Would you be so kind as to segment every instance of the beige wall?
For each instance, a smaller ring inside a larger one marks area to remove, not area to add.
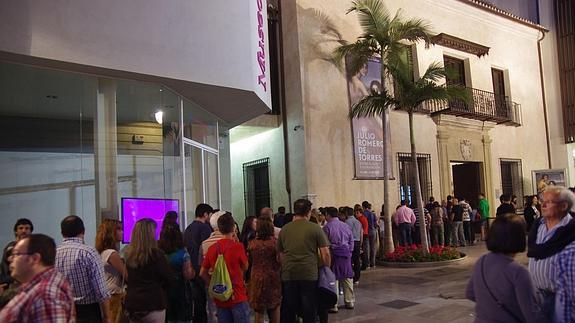
[[[474,55],[441,46],[434,46],[426,50],[422,43],[417,45],[415,55],[420,74],[432,62],[443,60],[443,54],[466,60],[469,86],[493,93],[491,67],[504,70],[508,94],[514,102],[521,104],[523,125],[516,127],[453,117],[433,119],[426,115],[415,115],[416,146],[418,153],[431,154],[433,194],[437,199],[452,192],[451,166],[445,163],[440,165],[439,153],[444,153],[448,161],[462,161],[459,144],[462,139],[471,139],[473,153],[470,161],[481,161],[486,172],[483,182],[493,210],[498,205],[497,196],[502,192],[500,159],[521,159],[524,194],[532,194],[531,170],[548,168],[543,105],[538,61],[537,40],[542,36],[540,31],[454,0],[384,1],[392,13],[401,7],[403,16],[422,18],[430,22],[435,33],[445,33],[490,47],[489,55],[480,58]],[[284,35],[284,66],[286,79],[287,123],[293,194],[294,199],[305,195],[310,196],[316,206],[329,205],[351,205],[368,199],[378,210],[383,200],[383,183],[379,180],[354,180],[354,167],[351,126],[347,114],[349,108],[346,81],[342,72],[330,60],[332,51],[344,40],[353,42],[361,31],[355,14],[345,14],[352,1],[299,0],[285,3],[282,8]],[[548,36],[543,43],[543,52],[547,101],[550,111],[551,136],[554,167],[568,167],[568,150],[562,142],[562,127],[557,89],[555,40]],[[392,153],[391,160],[396,178],[398,174],[397,153],[410,151],[407,113],[394,110],[390,115],[392,138]],[[399,182],[393,179],[390,183],[390,205],[399,204]],[[438,142],[438,133],[448,134],[447,147],[440,149]],[[274,146],[283,144],[280,135],[270,137]],[[232,172],[241,172],[241,167],[232,161]],[[277,182],[272,177],[272,186],[284,185]],[[293,131],[295,125],[302,125],[303,129]],[[483,142],[490,139],[491,143],[485,146]],[[276,148],[268,148],[273,155]]]
[[[405,17],[417,17],[427,19],[437,33],[443,32],[490,47],[489,56],[481,57],[437,45],[426,51],[422,44],[417,46],[418,65],[421,73],[432,61],[441,61],[444,54],[466,60],[471,76],[469,85],[478,89],[492,92],[491,67],[503,69],[507,77],[509,94],[512,100],[522,105],[523,127],[497,125],[489,133],[492,139],[490,160],[492,165],[490,196],[501,193],[499,158],[522,159],[525,194],[530,193],[530,173],[532,169],[547,168],[546,147],[538,66],[537,43],[539,32],[535,29],[483,11],[454,0],[421,0],[416,1],[385,1],[391,11],[401,8]],[[288,79],[287,83],[301,82],[304,117],[306,124],[306,146],[309,194],[316,194],[316,204],[352,204],[366,199],[377,205],[382,204],[382,181],[353,180],[353,157],[350,124],[347,118],[348,104],[346,82],[342,73],[328,59],[331,52],[338,44],[338,31],[346,41],[352,41],[361,33],[354,14],[344,15],[351,3],[313,0],[302,0],[297,2],[297,30],[299,37],[299,46],[285,51],[297,51],[300,57],[301,78]],[[433,195],[440,196],[439,169],[437,151],[437,127],[429,116],[419,115],[415,117],[417,152],[432,154]],[[392,145],[394,170],[397,174],[397,152],[409,152],[409,137],[406,114],[401,112],[391,112]],[[397,181],[391,181],[391,204],[398,204],[399,197]]]
[[[551,163],[550,168],[554,168],[559,169],[563,168],[567,169],[570,177],[570,185],[575,185],[575,175],[573,161],[573,145],[566,145],[564,136],[563,125],[562,106],[559,75],[559,65],[554,13],[552,0],[540,0],[540,12],[541,23],[549,29],[550,31],[541,42],[543,69],[545,77],[544,81],[548,114],[548,118],[551,149]]]
[[[283,134],[281,126],[272,128],[263,128],[244,138],[238,139],[238,133],[232,129],[230,133],[231,145],[230,144],[232,172],[232,213],[236,218],[241,219],[247,216],[256,214],[245,214],[243,164],[263,158],[269,158],[269,166],[271,197],[271,207],[276,211],[279,206],[284,206],[289,210],[287,203],[287,193],[285,189],[285,169],[282,139]]]

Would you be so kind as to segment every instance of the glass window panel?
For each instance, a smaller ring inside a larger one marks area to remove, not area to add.
[[[218,155],[205,151],[204,152],[204,171],[206,178],[205,182],[206,188],[206,202],[210,205],[215,208],[220,208],[219,201],[219,185],[218,180],[219,176],[218,172]]]
[[[5,228],[0,233],[0,246],[4,247],[10,241],[15,240],[11,229],[18,218],[25,217],[30,219],[38,232],[50,235],[57,241],[61,239],[59,222],[67,215],[76,214],[84,219],[86,230],[86,241],[93,241],[95,236],[95,215],[90,190],[93,162],[90,157],[93,145],[85,145],[82,139],[91,137],[93,126],[91,116],[95,103],[97,84],[96,78],[88,76],[7,63],[0,63],[0,88],[2,92],[0,99],[0,180],[0,227]]]
[[[202,150],[196,147],[185,144],[185,169],[186,191],[186,200],[187,208],[186,212],[188,221],[189,224],[195,217],[195,209],[198,204],[204,202],[203,187],[202,162]]]
[[[217,149],[218,147],[217,124],[217,118],[207,112],[194,103],[186,100],[184,100],[184,136],[195,141],[213,148]]]
[[[121,203],[121,198],[127,197],[171,199],[178,199],[180,211],[183,207],[183,170],[180,150],[182,142],[180,133],[181,115],[180,97],[161,85],[131,81],[117,80],[116,85],[116,92],[110,95],[116,95],[117,139],[117,185],[117,204]],[[106,172],[110,170],[100,167],[100,171]],[[120,209],[121,205],[117,205],[115,209]],[[112,179],[108,178],[109,183],[113,183]],[[112,189],[109,184],[106,190]]]

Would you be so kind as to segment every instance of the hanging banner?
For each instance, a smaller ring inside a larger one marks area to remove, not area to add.
[[[354,118],[351,123],[353,140],[355,172],[355,179],[379,179],[383,178],[383,143],[384,137],[387,141],[387,151],[388,161],[387,174],[388,178],[393,179],[392,165],[390,157],[391,155],[391,149],[389,117],[389,112],[387,112],[387,135],[384,136],[381,116],[366,118]],[[359,72],[354,75],[347,73],[349,102],[350,108],[364,97],[372,93],[380,93],[383,89],[381,82],[381,65],[380,60],[369,60],[369,61]]]

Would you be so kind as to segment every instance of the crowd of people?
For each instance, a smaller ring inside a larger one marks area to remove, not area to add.
[[[166,322],[251,322],[252,312],[256,322],[263,322],[267,315],[269,322],[294,322],[298,316],[303,322],[328,322],[328,313],[337,312],[341,289],[343,308],[353,309],[355,304],[354,285],[358,283],[362,271],[375,266],[380,223],[367,201],[353,207],[329,207],[314,209],[308,200],[300,199],[293,204],[294,213],[285,213],[285,207],[280,207],[275,215],[269,207],[261,209],[258,215],[245,217],[241,230],[230,212],[215,210],[205,203],[196,207],[195,218],[182,232],[178,223],[178,213],[171,211],[166,214],[161,225],[159,239],[155,239],[157,222],[148,218],[137,221],[131,233],[130,243],[120,250],[124,234],[122,222],[114,219],[103,219],[97,229],[94,247],[86,243],[84,221],[74,214],[66,217],[60,222],[62,241],[58,246],[53,238],[35,231],[30,219],[20,218],[14,226],[15,241],[9,243],[3,251],[0,281],[0,322]],[[229,280],[229,287],[218,280],[222,260]],[[216,292],[223,287],[230,290],[231,296],[224,297]]]
[[[489,227],[486,244],[489,253],[479,258],[475,265],[466,290],[466,297],[475,302],[476,322],[575,322],[575,220],[572,215],[575,211],[575,195],[570,189],[554,186],[546,188],[541,194],[542,204],[538,205],[539,196],[529,196],[522,217],[516,214],[514,199],[503,195],[494,221]],[[529,260],[528,269],[514,261],[515,255],[526,250]],[[527,226],[531,227],[526,241],[525,234]]]
[[[105,218],[98,227],[94,247],[84,242],[85,227],[81,218],[71,215],[61,221],[62,242],[57,246],[53,238],[34,232],[33,222],[20,218],[14,225],[15,240],[4,248],[0,275],[0,322],[209,322],[250,322],[252,317],[259,323],[267,316],[269,322],[328,322],[329,314],[355,307],[354,285],[359,284],[362,271],[374,267],[384,236],[384,217],[375,215],[369,202],[349,206],[312,208],[311,201],[300,199],[294,202],[293,213],[286,213],[283,206],[275,214],[269,206],[244,219],[241,229],[230,212],[215,210],[208,204],[199,204],[195,211],[195,219],[181,232],[177,212],[167,212],[161,225],[159,239],[156,239],[156,221],[149,219],[140,219],[132,230],[130,243],[120,250],[123,233],[122,222]],[[464,198],[449,197],[441,204],[431,198],[425,208],[424,223],[420,222],[416,211],[403,202],[392,215],[394,239],[398,245],[418,244],[428,236],[433,245],[466,245],[475,243],[475,232],[480,231],[490,252],[479,259],[475,266],[466,291],[467,297],[476,303],[476,321],[572,322],[575,318],[575,221],[570,213],[575,211],[575,194],[565,188],[551,187],[543,191],[541,207],[536,196],[528,197],[523,217],[515,214],[514,198],[503,195],[493,223],[487,228],[489,204],[481,194],[477,209],[469,206]],[[529,269],[513,262],[515,254],[525,251],[528,245]],[[420,235],[421,224],[428,230],[426,237]],[[528,225],[531,229],[527,244],[525,234]]]
[[[476,232],[481,233],[481,240],[485,239],[487,221],[490,215],[488,203],[483,194],[479,194],[478,208],[472,208],[465,198],[449,196],[440,203],[431,197],[423,209],[424,215],[426,236],[430,245],[435,246],[461,246],[472,245],[476,243]],[[413,245],[421,245],[422,240],[420,219],[416,203],[409,207],[407,201],[403,200],[392,215],[392,228],[393,240],[395,244],[404,246]]]

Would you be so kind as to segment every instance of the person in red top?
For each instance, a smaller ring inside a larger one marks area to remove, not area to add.
[[[362,236],[363,234],[362,242],[362,246],[361,250],[362,254],[361,260],[362,260],[361,270],[367,269],[369,262],[368,258],[369,250],[367,250],[369,243],[369,235],[368,237],[369,230],[369,226],[368,219],[364,215],[362,206],[357,203],[354,207],[354,212],[355,216],[360,222],[362,226]]]
[[[10,268],[12,277],[22,283],[18,294],[0,311],[0,322],[68,322],[75,321],[75,307],[71,288],[63,275],[54,269],[56,247],[53,239],[43,234],[33,234],[17,242],[10,257]]]
[[[208,286],[218,255],[218,251],[223,254],[233,287],[233,295],[229,300],[224,302],[214,299],[217,309],[218,323],[250,323],[250,312],[246,288],[244,284],[244,273],[248,267],[248,261],[243,244],[238,242],[235,236],[235,222],[231,213],[227,212],[217,220],[219,231],[224,237],[209,248],[201,266],[200,275]]]

